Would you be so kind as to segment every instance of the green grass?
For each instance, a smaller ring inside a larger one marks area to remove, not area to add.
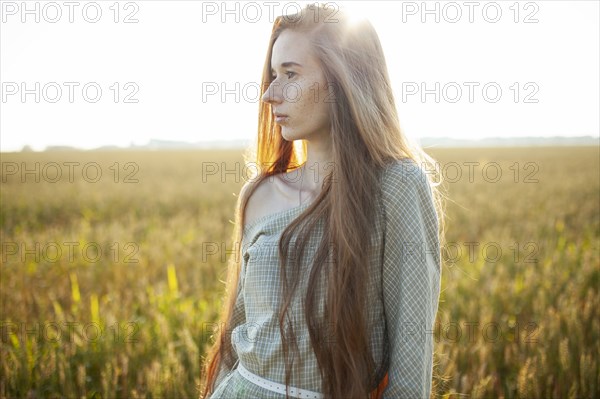
[[[196,397],[200,363],[220,307],[231,235],[234,204],[243,181],[241,154],[234,151],[175,151],[171,152],[59,152],[2,154],[2,171],[0,219],[2,236],[0,295],[1,304],[0,397],[58,397],[149,398]],[[446,245],[436,342],[436,373],[445,377],[435,382],[437,396],[482,398],[573,397],[600,397],[600,270],[599,154],[597,148],[551,148],[443,149],[427,151],[445,167],[448,192]],[[203,169],[216,165],[232,172],[203,179]],[[21,178],[22,162],[32,171],[38,161],[40,181],[35,183],[36,171]],[[467,162],[479,162],[470,180]],[[494,183],[493,161],[503,175]],[[56,171],[55,161],[62,171],[62,179],[53,183]],[[455,180],[455,166],[461,166],[462,176]],[[74,162],[72,182],[67,162]],[[103,175],[93,183],[97,169]],[[489,165],[485,180],[482,166]]]

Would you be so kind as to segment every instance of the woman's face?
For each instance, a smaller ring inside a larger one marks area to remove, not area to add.
[[[273,81],[262,97],[263,101],[269,103],[273,114],[282,114],[288,116],[283,118],[277,118],[276,121],[281,127],[282,136],[288,141],[303,139],[310,141],[329,137],[330,131],[330,124],[329,105],[332,100],[329,96],[324,76],[316,60],[311,53],[308,40],[301,34],[288,30],[284,30],[274,43],[271,60]]]

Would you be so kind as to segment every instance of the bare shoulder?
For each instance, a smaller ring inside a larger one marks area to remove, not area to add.
[[[259,219],[270,214],[282,211],[290,207],[290,188],[283,184],[281,176],[275,175],[266,178],[260,181],[254,181],[246,183],[242,189],[244,197],[248,199],[245,210],[244,223],[246,225],[250,224]]]
[[[250,196],[253,189],[257,186],[257,182],[253,180],[249,180],[245,182],[240,190],[239,196],[240,200],[242,203],[247,200],[248,196]]]
[[[243,186],[240,192],[241,201],[246,203],[245,214],[245,221],[251,221],[256,211],[257,206],[266,195],[265,191],[268,189],[265,184],[268,180],[268,178],[261,181],[253,180],[247,181]]]

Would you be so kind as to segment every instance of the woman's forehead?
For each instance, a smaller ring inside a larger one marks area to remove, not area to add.
[[[271,59],[272,67],[277,68],[281,66],[281,64],[291,62],[299,64],[303,67],[314,66],[314,63],[311,56],[310,43],[306,37],[296,32],[286,30],[280,34],[274,44]]]

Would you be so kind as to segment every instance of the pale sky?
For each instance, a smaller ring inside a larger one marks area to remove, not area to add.
[[[31,13],[24,12],[21,1],[1,1],[0,78],[2,85],[0,108],[0,146],[2,151],[20,150],[26,143],[39,151],[50,145],[67,145],[85,148],[112,145],[146,144],[150,139],[191,141],[237,139],[252,140],[257,133],[258,87],[274,16],[292,13],[307,2],[256,1],[252,2],[217,2],[144,0],[128,2],[100,1],[75,1],[72,9],[63,2],[27,1]],[[421,1],[354,1],[331,3],[352,8],[356,15],[369,18],[379,33],[395,93],[402,128],[410,137],[445,136],[456,138],[480,138],[496,136],[599,136],[599,48],[599,1],[488,1],[426,2],[427,14]],[[71,87],[74,102],[68,101]],[[422,89],[430,91],[423,100]],[[31,91],[22,98],[22,89]],[[206,91],[214,86],[216,94]]]

